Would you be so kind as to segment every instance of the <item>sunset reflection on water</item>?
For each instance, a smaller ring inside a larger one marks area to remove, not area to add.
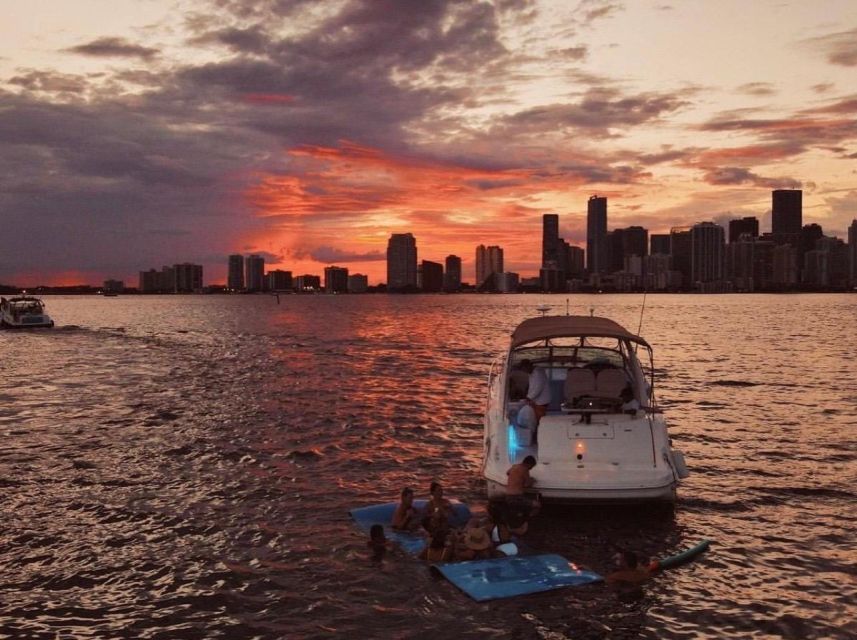
[[[478,506],[485,501],[479,475],[487,373],[491,361],[506,347],[510,330],[543,303],[564,314],[565,296],[366,296],[207,297],[45,298],[59,328],[49,333],[0,333],[5,375],[0,382],[0,429],[6,436],[0,462],[6,519],[0,550],[3,573],[0,633],[33,637],[254,637],[406,636],[414,630],[454,637],[693,637],[854,637],[856,583],[853,541],[857,454],[854,449],[857,296],[648,296],[642,334],[655,348],[656,389],[677,446],[685,452],[692,476],[682,485],[674,514],[646,507],[553,509],[535,522],[527,543],[603,572],[619,548],[658,558],[710,537],[715,545],[698,561],[655,578],[630,602],[596,586],[478,605],[401,553],[390,553],[380,573],[365,558],[365,540],[346,518],[349,507],[394,500],[403,485],[423,496],[434,478],[443,481],[449,495]],[[571,312],[608,316],[634,331],[640,320],[641,296],[570,296]]]

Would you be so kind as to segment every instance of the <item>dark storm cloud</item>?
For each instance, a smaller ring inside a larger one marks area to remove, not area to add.
[[[82,93],[88,86],[88,80],[83,76],[72,74],[59,73],[52,71],[26,70],[11,78],[6,82],[33,91],[39,91],[53,93]]]
[[[744,117],[739,113],[726,113],[699,126],[702,131],[713,132],[725,132],[732,131],[749,133],[757,136],[761,141],[786,145],[802,150],[817,146],[834,145],[857,137],[857,119],[852,118],[857,111],[857,97],[851,96],[827,104],[797,112],[790,117],[778,118],[762,118]]]
[[[363,253],[344,250],[330,246],[320,246],[311,248],[302,248],[296,249],[291,252],[292,257],[298,259],[309,258],[317,262],[329,264],[340,262],[370,262],[386,260],[386,254],[380,251],[372,251]]]
[[[829,63],[840,66],[845,66],[850,67],[857,66],[857,28],[849,30],[837,32],[818,37],[807,39],[802,42],[822,52],[826,57]]]
[[[271,43],[271,39],[261,26],[257,25],[249,28],[241,28],[233,27],[211,31],[191,39],[189,43],[194,45],[203,44],[216,44],[223,45],[237,52],[260,54],[265,52]]]
[[[85,44],[68,48],[63,51],[94,57],[126,57],[139,58],[144,60],[148,60],[159,54],[159,49],[147,47],[129,42],[123,38],[115,37],[102,37]]]
[[[747,184],[762,188],[769,189],[800,188],[803,184],[799,181],[791,178],[769,178],[761,176],[745,168],[737,167],[723,167],[708,170],[703,177],[706,182],[713,185],[740,185]]]
[[[510,60],[499,34],[499,13],[531,10],[529,5],[513,3],[498,9],[487,3],[412,2],[405,12],[398,3],[363,1],[320,7],[314,2],[216,2],[210,15],[188,18],[196,27],[190,36],[203,46],[224,46],[229,56],[207,64],[180,64],[155,70],[132,62],[152,60],[160,51],[119,38],[102,38],[66,50],[91,57],[124,57],[131,63],[87,86],[87,78],[36,70],[20,72],[6,83],[18,92],[0,92],[0,202],[7,231],[0,238],[2,262],[24,271],[36,264],[47,269],[96,269],[125,264],[126,272],[233,251],[237,240],[272,223],[273,217],[258,219],[245,192],[259,174],[301,172],[301,162],[285,152],[302,144],[338,146],[345,139],[395,152],[413,153],[408,127],[424,120],[434,109],[474,102],[478,94],[464,79],[471,72],[498,73]],[[344,261],[344,256],[321,246],[315,255]],[[312,17],[303,29],[281,28],[306,17],[312,5]],[[31,238],[27,251],[13,237]],[[86,101],[64,95],[86,91]],[[128,93],[128,85],[145,89],[145,93]]]
[[[586,130],[586,135],[604,137],[612,135],[611,129],[619,129],[655,121],[665,115],[672,113],[689,104],[680,93],[656,93],[650,92],[633,95],[623,95],[616,89],[597,88],[588,90],[578,102],[534,107],[503,118],[498,128],[506,134],[537,132],[551,132],[559,130],[577,129]]]

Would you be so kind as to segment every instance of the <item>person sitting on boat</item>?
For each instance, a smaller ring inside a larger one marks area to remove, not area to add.
[[[392,529],[400,531],[412,531],[416,529],[420,526],[420,515],[413,505],[414,494],[413,489],[406,487],[401,491],[401,501],[394,513],[392,519]]]
[[[444,512],[447,521],[452,514],[452,505],[450,501],[444,498],[442,484],[434,480],[430,486],[430,497],[425,508],[425,514],[430,517],[434,515],[438,512]]]
[[[418,557],[429,565],[442,562],[447,562],[451,560],[453,556],[453,551],[452,547],[449,543],[449,536],[448,531],[437,531],[432,536],[429,543],[421,552]]]
[[[616,554],[615,558],[618,570],[608,574],[605,578],[606,584],[617,585],[633,585],[642,583],[650,577],[650,571],[645,567],[640,565],[637,554],[632,551],[624,551]]]
[[[530,476],[530,472],[536,465],[536,458],[529,454],[523,461],[512,466],[507,472],[507,484],[505,497],[507,504],[524,512],[526,519],[537,514],[541,506],[537,494],[528,494],[527,490],[532,488],[535,484],[535,480]]]
[[[529,359],[525,359],[520,362],[519,368],[529,374],[526,402],[533,407],[536,414],[537,422],[546,415],[549,406],[551,402],[551,392],[550,385],[545,371],[542,367],[536,368]]]

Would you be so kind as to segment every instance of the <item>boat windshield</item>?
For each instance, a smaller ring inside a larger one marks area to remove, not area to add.
[[[515,401],[526,397],[527,375],[521,372],[520,365],[524,360],[529,360],[535,367],[543,369],[551,386],[551,410],[559,410],[561,402],[570,401],[576,383],[565,383],[571,372],[579,369],[588,373],[574,373],[576,379],[591,378],[597,390],[602,386],[601,394],[618,400],[626,386],[641,405],[649,405],[652,394],[651,384],[647,383],[647,373],[637,358],[634,346],[622,339],[602,337],[565,337],[538,341],[522,345],[511,352],[508,400]],[[608,370],[613,370],[608,374],[601,373]]]

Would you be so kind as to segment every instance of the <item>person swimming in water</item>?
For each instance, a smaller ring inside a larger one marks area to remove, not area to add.
[[[637,554],[632,551],[624,551],[616,554],[615,559],[618,569],[605,577],[605,582],[610,585],[622,586],[633,585],[638,585],[647,580],[652,575],[647,567],[641,566]]]
[[[367,546],[370,550],[372,562],[378,564],[382,562],[385,556],[390,543],[386,538],[382,524],[375,524],[370,527],[370,536],[367,542]]]

